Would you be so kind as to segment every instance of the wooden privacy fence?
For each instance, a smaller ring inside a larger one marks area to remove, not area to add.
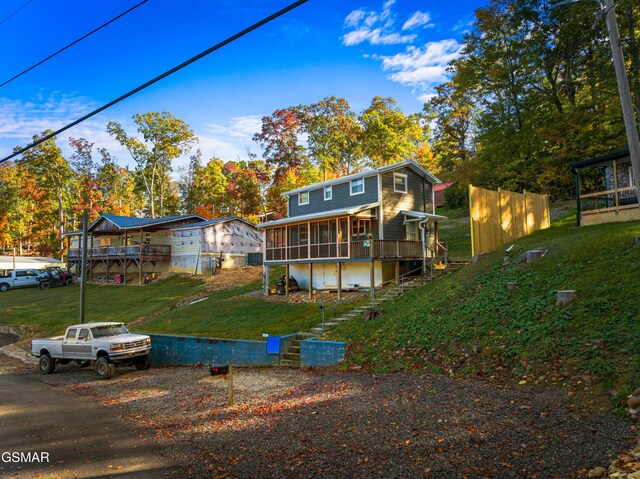
[[[544,229],[550,227],[549,196],[525,192],[518,193],[502,190],[494,191],[476,187],[470,185],[469,190],[471,225],[472,255],[491,252],[503,245],[516,239],[527,235],[539,229]]]

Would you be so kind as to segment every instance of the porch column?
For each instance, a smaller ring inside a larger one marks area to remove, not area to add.
[[[618,184],[618,179],[617,164],[617,160],[614,160],[613,163],[614,186],[614,196],[615,202],[616,214],[618,214],[619,210],[619,205]]]
[[[341,271],[342,267],[342,263],[338,261],[337,266],[337,296],[338,300],[342,300],[342,273]]]
[[[141,228],[140,233],[139,256],[139,285],[142,285],[142,262],[143,242],[144,240],[143,235],[143,231]]]
[[[263,263],[263,292],[264,296],[269,296],[269,266],[267,263]]]
[[[285,297],[288,298],[289,296],[289,285],[290,269],[290,265],[286,263],[285,268]]]
[[[309,275],[309,281],[308,296],[311,301],[313,294],[313,263],[309,263],[309,272],[308,277]]]

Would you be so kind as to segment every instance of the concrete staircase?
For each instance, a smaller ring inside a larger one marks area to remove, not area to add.
[[[454,260],[447,263],[447,269],[434,269],[433,274],[429,273],[423,276],[416,276],[405,279],[400,285],[394,285],[382,288],[373,301],[373,307],[370,299],[363,297],[357,302],[355,307],[343,313],[336,317],[325,318],[324,329],[322,324],[317,325],[306,332],[302,332],[297,335],[291,344],[286,350],[280,362],[280,366],[300,367],[300,343],[302,340],[315,338],[330,330],[337,325],[355,318],[360,318],[366,313],[378,308],[387,301],[394,300],[402,296],[408,292],[446,275],[451,274],[470,262],[463,260]]]

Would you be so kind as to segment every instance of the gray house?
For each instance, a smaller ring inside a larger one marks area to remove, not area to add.
[[[265,292],[267,290],[270,265],[286,265],[287,272],[295,277],[301,288],[337,290],[377,287],[382,283],[420,266],[423,262],[431,266],[447,252],[438,239],[437,220],[446,218],[435,214],[434,197],[434,185],[441,182],[416,162],[411,160],[308,186],[283,193],[288,202],[288,217],[259,225],[264,231]]]

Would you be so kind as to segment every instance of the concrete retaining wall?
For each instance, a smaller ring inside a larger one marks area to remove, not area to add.
[[[221,364],[232,364],[238,366],[278,366],[280,360],[287,348],[296,336],[295,334],[280,337],[280,354],[267,354],[266,341],[256,341],[164,335],[145,333],[151,337],[153,349],[151,355],[152,364],[163,365]],[[344,360],[345,348],[347,343],[311,340],[301,341],[301,367],[310,367],[333,366]]]
[[[30,326],[19,325],[9,324],[0,324],[0,334],[12,334],[21,337],[25,335],[33,332],[33,328]]]
[[[346,343],[342,342],[311,340],[305,340],[300,342],[300,355],[301,367],[313,367],[334,366],[345,360]]]

